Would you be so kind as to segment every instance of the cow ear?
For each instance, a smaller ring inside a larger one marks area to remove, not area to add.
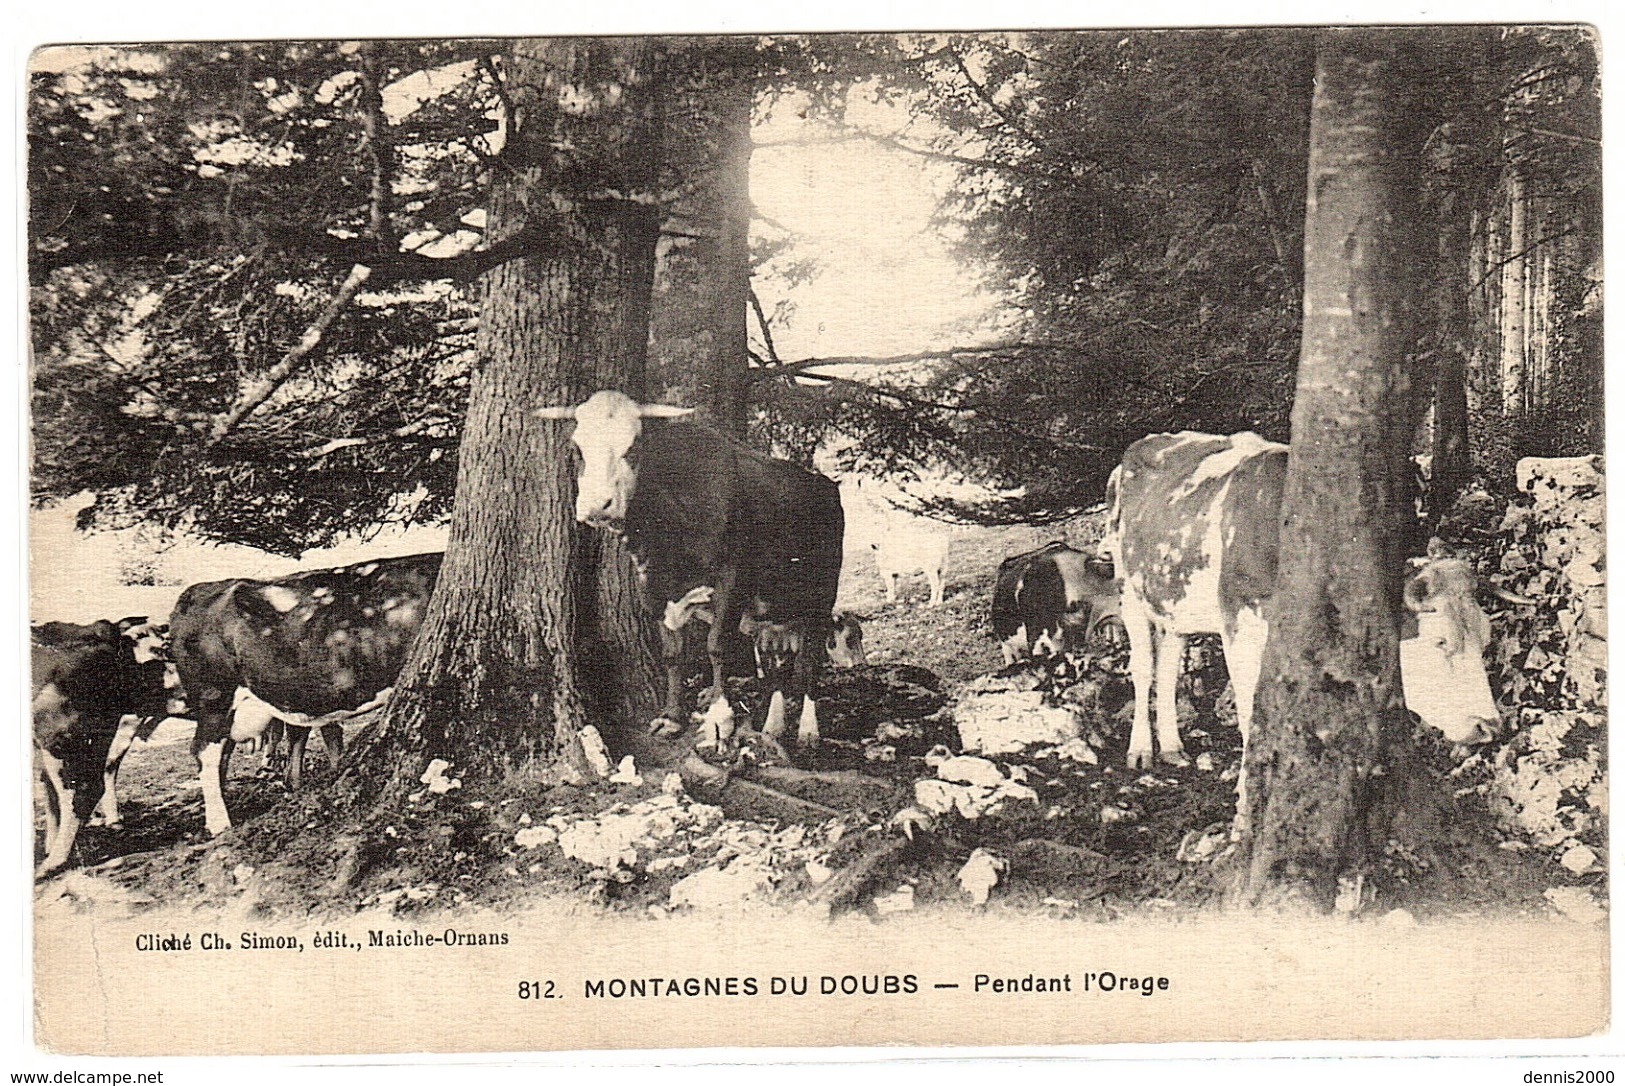
[[[558,420],[574,419],[578,408],[572,404],[564,406],[544,406],[533,411],[533,416],[538,418]]]
[[[694,413],[695,409],[690,407],[680,407],[662,404],[639,405],[639,416],[646,418],[660,418],[665,419],[683,417]]]

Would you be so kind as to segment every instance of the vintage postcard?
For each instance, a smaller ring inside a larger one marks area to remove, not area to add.
[[[334,1055],[783,1046],[1037,1046],[1213,1041],[1514,1041],[1595,1036],[1610,1026],[1600,37],[1583,25],[66,43],[33,52],[26,89],[33,1030],[40,1051],[67,1056]]]

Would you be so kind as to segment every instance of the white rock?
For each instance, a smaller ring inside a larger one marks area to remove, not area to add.
[[[978,906],[986,904],[991,890],[1000,881],[1000,875],[1007,867],[1006,862],[987,850],[979,848],[972,852],[957,876],[960,886]]]
[[[995,788],[1005,783],[1006,777],[994,763],[986,759],[973,757],[962,756],[947,760],[937,767],[937,775],[939,779],[952,782],[978,785],[984,787]]]
[[[515,834],[514,841],[515,845],[528,850],[550,844],[558,840],[558,834],[553,830],[544,826],[524,829]]]
[[[1061,744],[1054,750],[1057,757],[1088,765],[1099,765],[1099,756],[1092,746],[1082,738],[1075,737]]]
[[[637,786],[643,784],[643,778],[637,771],[633,755],[626,755],[620,762],[615,772],[608,777],[609,783]]]
[[[1561,865],[1576,875],[1582,875],[1588,873],[1596,868],[1598,864],[1598,858],[1594,850],[1581,843],[1576,843],[1565,851],[1560,860]]]
[[[771,876],[768,869],[753,861],[740,857],[723,868],[708,867],[695,872],[674,884],[669,891],[669,901],[672,906],[686,906],[703,909],[737,906],[771,885]]]
[[[429,792],[433,794],[444,794],[461,786],[461,780],[457,778],[448,778],[446,774],[451,767],[451,763],[443,759],[437,758],[431,761],[419,781],[426,785]]]
[[[1080,717],[1072,707],[1047,705],[1042,690],[1002,690],[978,691],[973,684],[953,707],[953,718],[965,750],[992,754],[1012,752],[1033,745],[1059,745],[1080,735]]]
[[[1380,918],[1380,922],[1385,926],[1397,928],[1412,928],[1417,926],[1417,922],[1414,916],[1407,910],[1403,908],[1396,908],[1386,913]]]
[[[1569,919],[1581,924],[1594,924],[1603,922],[1606,918],[1606,912],[1598,904],[1591,892],[1583,887],[1554,887],[1546,890],[1543,895],[1559,912]]]
[[[584,725],[579,732],[582,749],[588,763],[595,775],[601,779],[610,776],[611,766],[607,747],[598,729],[592,725]]]

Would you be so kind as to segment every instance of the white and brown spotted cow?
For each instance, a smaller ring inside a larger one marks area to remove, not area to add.
[[[580,457],[575,515],[580,523],[620,533],[638,566],[651,616],[659,628],[667,674],[666,704],[650,730],[669,736],[683,730],[681,663],[686,629],[697,614],[710,623],[707,643],[712,669],[712,692],[723,690],[726,637],[743,622],[747,636],[771,639],[770,652],[795,656],[771,705],[763,730],[777,740],[785,729],[785,698],[803,697],[796,738],[807,745],[818,742],[818,720],[811,687],[828,651],[843,551],[844,515],[835,482],[787,461],[767,457],[711,430],[682,419],[691,409],[639,404],[622,392],[605,390],[576,406],[543,407],[537,417],[575,420],[572,438]]]
[[[1110,524],[1102,549],[1114,558],[1121,587],[1122,616],[1129,636],[1136,701],[1127,761],[1131,768],[1149,768],[1155,758],[1172,765],[1188,765],[1179,734],[1175,694],[1187,636],[1218,633],[1234,690],[1244,749],[1249,730],[1276,579],[1280,512],[1289,448],[1249,432],[1230,436],[1184,432],[1149,436],[1131,445],[1109,481]],[[1482,661],[1490,624],[1474,598],[1475,580],[1471,567],[1457,559],[1429,559],[1411,573],[1404,587],[1405,614],[1401,618],[1400,663],[1408,707],[1455,743],[1481,742],[1499,717]],[[1152,690],[1156,691],[1155,755],[1151,722]],[[1245,772],[1238,787],[1245,809]]]
[[[1118,592],[1111,563],[1083,553],[1058,540],[1002,561],[996,576],[992,600],[991,621],[1006,667],[1031,655],[1041,657],[1079,649],[1108,622],[1119,619]]]
[[[337,720],[375,705],[392,687],[419,628],[443,555],[431,553],[300,573],[272,581],[232,580],[192,585],[182,594],[170,619],[172,653],[191,716],[198,722],[191,749],[199,764],[207,829],[217,835],[231,826],[222,787],[235,743],[261,739],[275,720],[288,722],[295,755],[301,756],[309,727],[321,727],[331,760],[338,758]],[[290,786],[297,786],[297,758],[290,758]],[[253,703],[238,693],[246,688]]]

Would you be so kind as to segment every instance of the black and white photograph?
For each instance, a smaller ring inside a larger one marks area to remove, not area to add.
[[[68,1056],[343,1055],[838,1045],[1019,1046],[1228,1041],[1494,1041],[1595,1036],[1610,1024],[1601,35],[1586,24],[1510,24],[231,40],[43,45],[29,57],[25,95],[30,757],[24,779],[35,1045]]]

